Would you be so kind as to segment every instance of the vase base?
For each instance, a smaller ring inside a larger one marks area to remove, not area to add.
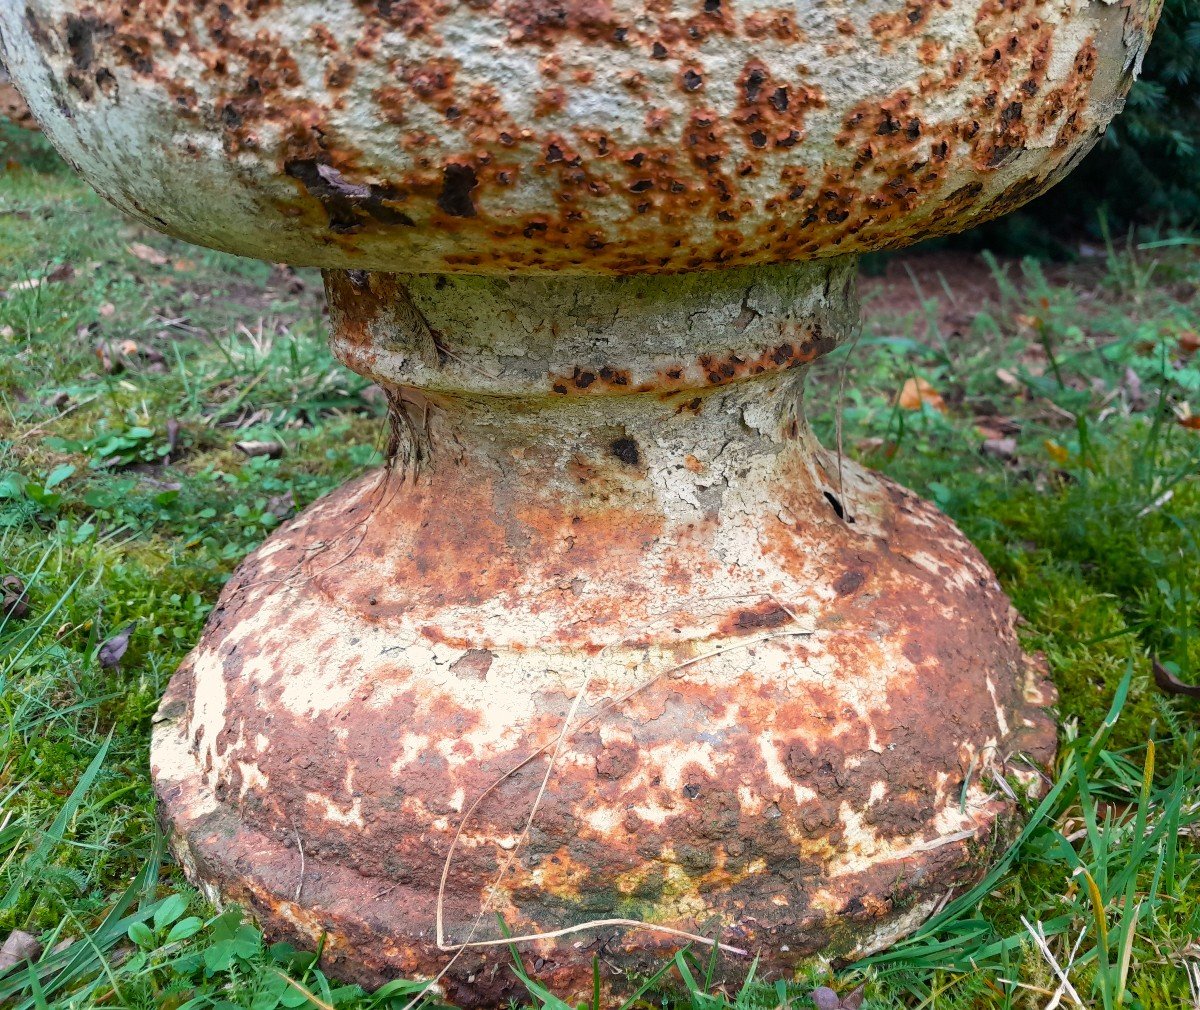
[[[635,488],[615,489],[598,463],[585,479],[608,491],[586,508],[528,484],[517,502],[470,467],[444,467],[419,480],[394,472],[370,475],[318,501],[245,560],[224,591],[202,640],[170,684],[156,723],[151,764],[165,819],[187,874],[213,898],[246,904],[272,937],[324,943],[329,972],[370,986],[397,977],[433,978],[451,961],[434,932],[443,867],[454,843],[443,890],[445,945],[498,938],[497,913],[515,935],[564,930],[593,920],[630,919],[700,934],[759,955],[762,973],[785,973],[815,954],[853,959],[913,930],[951,889],[975,882],[1013,826],[1016,805],[996,783],[1016,755],[1045,766],[1054,756],[1053,690],[1015,639],[1014,613],[984,561],[946,516],[895,484],[846,462],[838,498],[817,488],[831,466],[803,436],[775,456],[765,478],[750,457],[705,523],[663,518]],[[682,941],[670,932],[608,926],[521,945],[530,971],[563,996],[590,990],[594,955],[608,972],[652,972]],[[495,1006],[522,991],[503,945],[464,951],[438,984],[446,999],[463,1007]],[[564,724],[568,729],[528,834],[524,828]],[[483,916],[480,907],[504,865],[514,855]],[[750,966],[727,956],[730,976]],[[634,467],[617,449],[611,467]]]

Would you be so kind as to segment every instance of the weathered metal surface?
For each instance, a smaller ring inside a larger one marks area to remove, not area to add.
[[[203,244],[271,260],[382,271],[643,273],[799,260],[903,245],[1005,213],[1044,190],[1080,159],[1118,109],[1140,61],[1158,6],[1151,0],[862,0],[832,0],[799,8],[765,0],[390,0],[8,0],[0,5],[0,51],[50,137],[100,192],[147,224]]]
[[[729,273],[685,292],[682,277],[642,304],[629,281],[481,281],[489,293],[447,282],[332,276],[338,346],[358,366],[392,382],[443,362],[450,379],[392,388],[397,464],[320,500],[246,561],[224,592],[206,632],[165,698],[153,750],[155,781],[191,876],[249,904],[276,931],[313,939],[327,929],[333,970],[364,981],[437,974],[451,956],[434,945],[434,909],[444,857],[465,812],[507,769],[556,738],[584,683],[587,696],[527,839],[497,890],[496,909],[515,933],[540,932],[599,918],[632,918],[703,933],[761,954],[765,973],[782,972],[817,952],[850,957],[915,927],[950,887],[977,879],[1013,813],[992,777],[1018,751],[1045,762],[1054,751],[1049,692],[1018,647],[1011,608],[983,559],[945,517],[906,491],[820,449],[801,414],[802,355],[715,382],[699,364],[728,316],[744,319],[743,352],[803,343],[817,327],[831,344],[850,332],[855,307],[847,262],[775,272]],[[538,761],[495,791],[465,825],[445,891],[449,940],[467,940],[500,865],[514,850],[546,767]],[[563,994],[590,987],[593,953],[619,968],[647,968],[679,941],[649,931],[611,929],[527,947],[529,967]],[[504,948],[466,953],[440,984],[455,1004],[496,1007],[517,990]],[[692,388],[637,389],[664,364],[692,378]],[[804,325],[770,309],[783,292],[806,312]],[[599,377],[612,361],[628,365],[627,381]],[[497,936],[494,914],[484,914],[475,939]],[[555,376],[596,375],[557,390]],[[603,704],[645,687],[609,711]],[[495,395],[508,382],[522,397]]]
[[[107,198],[149,224],[204,245],[326,269],[336,354],[389,390],[394,466],[319,501],[243,563],[165,698],[153,746],[154,779],[187,872],[216,896],[246,900],[276,933],[328,934],[335,971],[365,981],[436,973],[450,961],[432,931],[443,859],[462,826],[445,893],[449,941],[494,934],[481,905],[506,858],[493,906],[521,934],[615,916],[707,933],[761,954],[764,971],[786,971],[811,953],[854,955],[911,930],[949,889],[979,877],[1012,812],[988,777],[1018,750],[1045,761],[1054,750],[1049,691],[1016,643],[1013,612],[983,560],[945,516],[896,486],[820,449],[803,420],[801,389],[807,363],[846,337],[855,322],[852,255],[954,230],[1009,210],[1042,191],[1081,158],[1120,106],[1154,26],[1156,0],[827,0],[801,9],[752,0],[0,0],[0,51],[53,142]],[[676,941],[647,929],[534,944],[533,969],[563,993],[590,986],[593,953],[617,967],[648,967]],[[498,1006],[515,985],[501,947],[462,955],[441,986],[461,1006]],[[537,762],[502,783],[464,824],[463,813],[517,761],[554,741],[581,690],[583,705],[527,840],[519,838],[543,770]]]

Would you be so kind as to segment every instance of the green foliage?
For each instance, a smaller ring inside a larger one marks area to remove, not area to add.
[[[1165,0],[1160,22],[1144,63],[1143,73],[1130,92],[1123,113],[1115,119],[1098,145],[1069,178],[1009,223],[1002,223],[985,232],[993,241],[1001,235],[1008,249],[1030,251],[1030,241],[1040,244],[1065,229],[1096,231],[1102,214],[1114,228],[1161,223],[1183,228],[1200,223],[1200,0]]]

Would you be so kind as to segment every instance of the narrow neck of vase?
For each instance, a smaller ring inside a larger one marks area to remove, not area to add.
[[[427,394],[474,395],[521,398],[529,405],[541,400],[590,400],[646,394],[701,393],[755,379],[765,380],[803,366],[846,340],[859,319],[853,256],[817,262],[678,275],[615,277],[518,277],[376,274],[348,271],[326,272],[334,352],[348,367],[389,387],[418,389]]]
[[[671,277],[517,279],[327,273],[335,354],[348,366],[380,383],[389,395],[392,435],[389,456],[428,498],[450,507],[484,497],[512,522],[525,513],[586,515],[611,508],[633,521],[655,515],[679,529],[721,514],[825,514],[842,481],[803,420],[802,390],[809,363],[850,336],[859,321],[853,258],[811,264]]]
[[[846,339],[858,322],[854,261],[846,260],[670,277],[514,279],[331,272],[326,275],[333,327],[332,346],[345,365],[380,382],[391,398],[392,454],[413,475],[455,470],[487,481],[528,488],[539,483],[568,500],[583,492],[701,503],[714,485],[730,486],[740,473],[811,475],[817,485],[820,452],[804,421],[801,392],[808,363]]]

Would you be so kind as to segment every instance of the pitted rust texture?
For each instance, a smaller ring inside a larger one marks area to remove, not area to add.
[[[696,930],[761,954],[764,972],[784,972],[813,953],[848,954],[883,930],[981,873],[988,847],[1006,837],[1010,808],[973,771],[1019,751],[1048,760],[1055,733],[1013,631],[1013,612],[979,554],[933,506],[846,463],[842,486],[798,414],[795,371],[697,393],[623,395],[534,406],[487,397],[439,396],[418,404],[398,396],[405,431],[420,431],[429,455],[419,475],[370,476],[318,502],[245,563],[223,593],[202,642],[170,689],[155,746],[155,778],[196,876],[249,903],[272,929],[312,937],[329,928],[334,969],[365,982],[435,974],[450,956],[433,947],[431,929],[441,864],[464,809],[517,761],[555,737],[585,676],[592,680],[581,718],[657,673],[662,679],[572,736],[498,905],[510,928],[525,933],[616,915]],[[545,766],[536,763],[498,788],[467,826],[447,884],[450,939],[466,937],[488,885],[520,832]],[[540,977],[562,994],[587,989],[595,950],[624,968],[648,968],[675,943],[648,931],[609,932],[530,948]],[[517,991],[502,949],[465,956],[443,983],[461,1006],[495,1006]],[[308,867],[301,910],[294,905],[300,833]],[[740,642],[747,646],[672,673],[677,664]],[[840,521],[826,496],[837,494],[852,523]]]
[[[435,0],[335,0],[318,10],[263,0],[95,0],[84,8],[63,0],[32,0],[0,10],[0,37],[51,136],[102,192],[150,223],[196,241],[264,258],[342,268],[479,273],[554,271],[620,274],[770,263],[896,247],[1000,215],[1045,190],[1085,152],[1119,106],[1153,24],[1150,0],[1122,6],[1047,0],[884,0],[795,11],[743,0],[644,3],[628,0],[448,3]],[[130,166],[130,148],[146,161]]]

